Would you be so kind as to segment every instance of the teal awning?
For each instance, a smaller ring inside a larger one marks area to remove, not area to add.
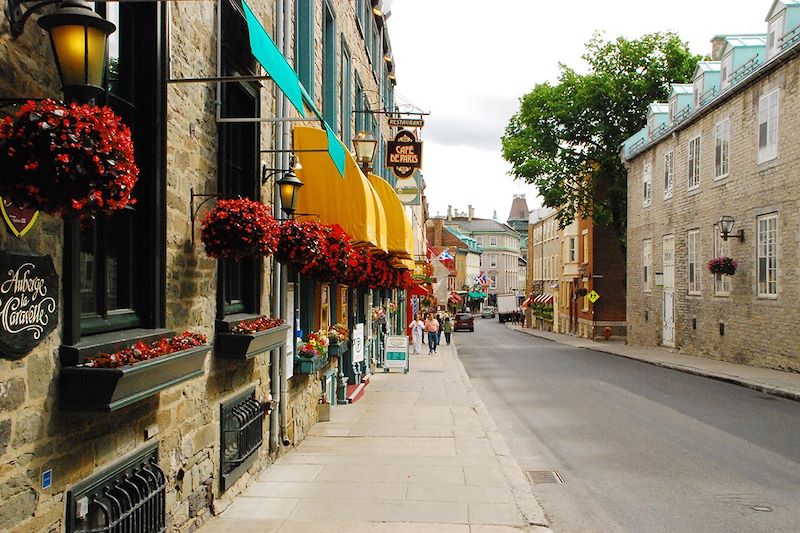
[[[244,0],[242,4],[248,29],[251,49],[253,55],[303,118],[307,116],[304,104],[308,106],[324,125],[327,133],[328,145],[328,153],[340,175],[344,177],[345,161],[345,148],[332,129],[324,120],[320,112],[301,83],[298,76]]]
[[[469,297],[473,299],[482,299],[486,297],[486,293],[479,291],[470,291],[468,294]]]

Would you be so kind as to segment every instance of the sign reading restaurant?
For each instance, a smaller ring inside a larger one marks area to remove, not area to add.
[[[419,128],[424,126],[424,120],[422,119],[401,118],[395,117],[388,117],[388,125],[392,127],[412,127]]]
[[[413,175],[414,171],[422,167],[422,142],[418,141],[413,133],[407,130],[400,130],[396,135],[393,141],[387,141],[387,155],[386,166],[392,169],[393,173],[399,178],[407,178]]]

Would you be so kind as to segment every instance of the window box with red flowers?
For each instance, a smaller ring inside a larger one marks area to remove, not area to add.
[[[71,103],[67,105],[47,99],[37,102],[29,101],[14,115],[6,118],[0,124],[0,196],[18,207],[35,209],[57,216],[77,216],[82,218],[110,214],[135,202],[131,195],[137,180],[139,171],[134,162],[133,146],[130,131],[110,108]]]
[[[345,354],[349,348],[349,330],[343,325],[338,323],[329,327],[328,336],[329,341],[328,350],[328,355],[339,357]]]
[[[299,374],[309,374],[314,373],[325,366],[328,362],[328,355],[329,339],[326,331],[322,330],[308,334],[307,340],[298,347],[296,360]]]
[[[218,321],[214,344],[214,353],[216,357],[232,359],[247,360],[261,353],[267,352],[286,344],[287,332],[291,326],[280,319],[264,317],[253,320],[245,320],[232,324],[222,321]]]
[[[271,215],[269,207],[259,202],[246,198],[219,199],[215,208],[208,211],[201,224],[201,238],[205,246],[206,255],[216,258],[239,259],[251,257],[261,257],[270,255],[277,249],[279,238],[279,224]]]
[[[210,349],[206,336],[187,332],[175,336],[172,332],[162,332],[152,337],[143,339],[130,346],[112,351],[105,351],[109,345],[92,347],[80,355],[80,359],[75,366],[63,366],[60,371],[60,406],[65,409],[91,411],[114,411],[154,395],[163,390],[203,374],[205,357]]]

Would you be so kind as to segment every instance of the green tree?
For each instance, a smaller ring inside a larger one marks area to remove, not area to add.
[[[670,84],[690,81],[697,62],[703,58],[690,53],[687,44],[674,33],[657,33],[630,40],[622,37],[607,42],[597,33],[587,44],[583,58],[590,68],[584,75],[561,63],[557,84],[540,83],[520,99],[520,110],[511,118],[502,139],[503,157],[512,164],[512,176],[537,186],[547,207],[560,208],[559,221],[563,228],[577,217],[592,217],[595,223],[606,225],[619,239],[621,247],[625,248],[627,187],[625,170],[620,159],[620,147],[623,141],[643,127],[648,103],[667,100]]]

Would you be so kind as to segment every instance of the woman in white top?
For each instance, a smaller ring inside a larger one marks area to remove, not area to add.
[[[411,330],[412,342],[414,350],[413,354],[419,354],[422,344],[422,340],[424,328],[424,322],[421,320],[420,315],[416,315],[415,319],[408,325]]]

